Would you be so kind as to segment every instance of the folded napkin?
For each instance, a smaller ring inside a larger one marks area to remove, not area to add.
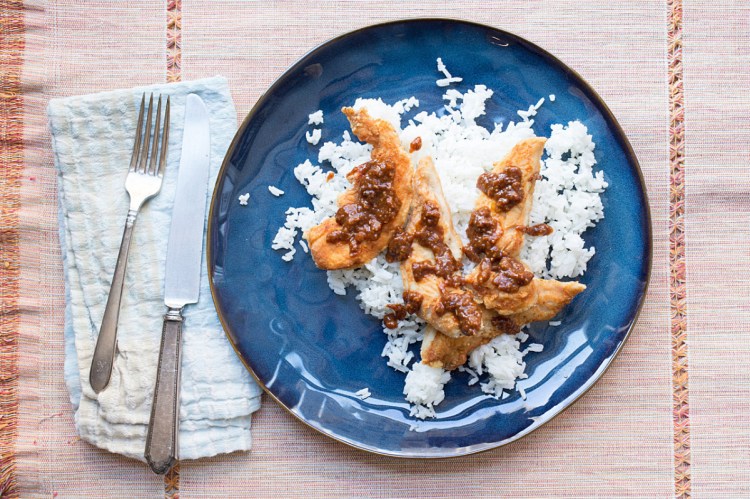
[[[48,111],[59,184],[60,233],[66,280],[65,338],[66,342],[65,377],[75,412],[75,422],[81,438],[105,450],[142,460],[155,380],[162,327],[164,274],[168,233],[179,165],[185,98],[190,92],[199,95],[205,102],[210,116],[211,148],[209,195],[226,151],[236,128],[236,113],[225,78],[218,77],[196,81],[161,85],[51,100]],[[184,309],[179,458],[192,459],[251,448],[251,414],[260,407],[260,390],[243,367],[224,334],[213,305],[204,260],[199,302]],[[134,140],[139,105],[144,92],[171,95],[171,119],[168,160],[161,192],[144,205],[137,220],[130,252],[118,328],[118,350],[109,387],[96,395],[88,383],[90,365],[109,290],[128,209],[128,197],[124,185]]]

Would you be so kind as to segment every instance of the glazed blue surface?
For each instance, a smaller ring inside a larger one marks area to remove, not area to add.
[[[638,313],[650,273],[651,241],[648,206],[638,164],[617,122],[585,82],[549,54],[515,36],[488,27],[452,20],[411,20],[370,27],[337,38],[312,51],[285,73],[256,104],[229,149],[212,201],[208,236],[209,268],[215,304],[228,335],[241,358],[269,393],[305,423],[332,437],[365,450],[392,455],[414,457],[457,456],[495,447],[516,439],[545,423],[574,401],[599,378],[624,341]],[[436,57],[441,57],[452,73],[465,78],[456,88],[464,91],[482,82],[495,91],[483,123],[518,121],[517,111],[555,93],[555,102],[546,101],[535,118],[535,133],[548,137],[550,125],[578,119],[585,124],[595,140],[597,162],[610,186],[602,196],[606,218],[584,237],[597,248],[582,281],[589,287],[558,316],[563,325],[533,324],[530,341],[544,344],[544,352],[526,355],[528,378],[517,383],[528,393],[525,401],[517,393],[501,401],[483,394],[478,386],[468,387],[466,374],[455,372],[434,420],[413,420],[403,396],[404,375],[389,368],[380,354],[386,339],[379,321],[362,313],[351,292],[345,297],[334,295],[327,286],[326,277],[299,248],[293,263],[285,262],[269,247],[288,206],[311,206],[309,197],[293,175],[293,167],[308,158],[316,164],[317,148],[305,142],[308,114],[322,108],[325,118],[322,141],[338,140],[348,124],[339,110],[359,97],[381,97],[388,103],[413,95],[421,101],[419,109],[431,111],[441,106],[443,90],[436,88]],[[362,402],[353,393],[367,386],[373,395]],[[249,191],[250,205],[241,207],[236,198]],[[269,184],[286,192],[278,199],[268,192]]]

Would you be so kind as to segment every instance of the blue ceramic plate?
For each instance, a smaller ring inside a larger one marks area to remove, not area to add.
[[[215,304],[230,341],[249,370],[272,397],[304,423],[337,440],[368,451],[402,457],[444,457],[468,454],[507,444],[541,426],[579,398],[600,377],[620,349],[634,323],[645,294],[650,268],[651,244],[649,209],[638,163],[624,133],[604,103],[581,77],[542,49],[514,35],[489,27],[456,20],[429,19],[394,22],[365,28],[331,40],[309,53],[282,75],[260,99],[242,125],[228,151],[213,195],[208,232],[208,263]],[[301,250],[290,264],[269,248],[288,206],[310,206],[309,197],[293,175],[293,167],[308,158],[316,159],[317,149],[305,142],[308,114],[322,108],[326,120],[322,140],[337,140],[349,126],[339,109],[360,97],[382,97],[387,103],[415,95],[424,110],[435,110],[442,104],[435,58],[441,57],[453,74],[465,77],[460,90],[482,82],[494,90],[486,123],[519,120],[515,112],[550,94],[557,95],[554,103],[547,102],[535,117],[537,134],[549,134],[549,125],[577,119],[585,124],[596,142],[596,158],[610,186],[602,196],[606,218],[585,236],[597,249],[582,280],[589,288],[563,311],[558,328],[542,323],[532,326],[530,341],[544,343],[544,351],[526,356],[528,378],[518,383],[527,393],[526,401],[516,394],[499,401],[466,384],[466,374],[455,372],[434,420],[414,421],[403,396],[404,375],[389,368],[380,354],[386,340],[379,321],[362,313],[351,292],[343,298],[330,292],[325,276]],[[353,393],[368,386],[373,396],[361,402]],[[287,192],[278,199],[267,191],[272,184]],[[250,205],[240,206],[237,196],[250,192]]]

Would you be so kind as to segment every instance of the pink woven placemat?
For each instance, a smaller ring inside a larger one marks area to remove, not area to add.
[[[181,464],[180,490],[183,497],[199,496],[207,490],[220,489],[236,497],[251,489],[257,497],[446,496],[459,484],[466,496],[556,497],[569,496],[591,497],[596,495],[668,497],[674,488],[671,355],[668,274],[669,186],[668,155],[669,113],[666,71],[666,9],[662,2],[640,2],[636,11],[629,2],[601,4],[575,1],[539,4],[530,10],[527,2],[502,2],[464,1],[459,16],[513,31],[548,49],[582,74],[605,99],[626,130],[643,167],[651,198],[655,237],[654,270],[649,296],[638,326],[622,354],[602,381],[572,408],[533,435],[500,450],[438,464],[425,461],[401,461],[363,454],[310,432],[277,406],[267,402],[254,422],[254,450],[246,459],[218,458],[208,462]],[[404,3],[359,3],[341,2],[286,2],[269,5],[231,2],[188,3],[182,5],[182,75],[186,80],[217,73],[228,76],[239,114],[243,115],[274,79],[312,46],[342,32],[387,19],[430,15],[451,16],[459,15],[441,2],[420,2],[418,9]],[[238,8],[244,13],[227,20],[224,13]],[[639,48],[626,56],[621,51],[626,45]],[[569,24],[576,24],[577,37],[569,36]],[[535,486],[543,469],[545,487]],[[229,57],[212,57],[212,54],[233,54]],[[222,478],[227,473],[234,477],[230,482]]]
[[[151,497],[155,496],[290,497],[450,497],[528,496],[737,497],[750,495],[749,389],[744,367],[750,363],[748,290],[750,196],[747,189],[748,132],[740,126],[750,109],[747,57],[750,9],[743,1],[718,0],[707,6],[698,0],[630,1],[565,0],[546,2],[464,0],[460,3],[376,1],[264,2],[194,0],[134,3],[0,0],[0,299],[0,336],[2,495],[12,497]],[[651,286],[638,326],[612,368],[584,398],[547,426],[515,444],[477,456],[435,462],[388,459],[355,451],[312,432],[268,400],[253,422],[254,451],[181,465],[164,478],[152,475],[145,466],[95,449],[77,440],[62,376],[62,314],[64,299],[56,220],[56,186],[44,111],[48,98],[141,84],[223,74],[229,78],[240,118],[284,69],[320,41],[358,27],[388,19],[430,16],[460,17],[510,30],[544,47],[578,70],[605,99],[623,126],[641,162],[651,204],[654,234],[654,262]]]
[[[747,376],[750,363],[750,281],[747,274],[750,269],[750,171],[750,128],[746,125],[750,111],[750,69],[748,51],[750,44],[750,6],[749,2],[721,0],[709,3],[691,0],[684,4],[684,71],[685,259],[690,389],[690,436],[692,489],[696,497],[750,497],[750,383]]]

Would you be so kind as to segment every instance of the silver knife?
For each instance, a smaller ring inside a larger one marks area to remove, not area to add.
[[[210,147],[209,122],[207,110],[201,98],[191,93],[186,99],[185,117],[178,177],[168,241],[164,293],[164,302],[168,309],[164,318],[157,375],[144,456],[154,472],[160,474],[166,473],[178,458],[180,370],[181,357],[182,310],[185,305],[197,303],[199,295],[206,201],[208,186]]]

